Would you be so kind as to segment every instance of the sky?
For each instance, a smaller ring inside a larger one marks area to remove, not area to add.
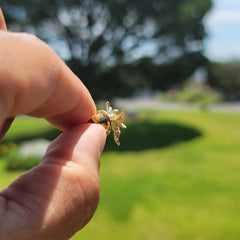
[[[205,19],[205,25],[208,35],[205,41],[205,55],[212,60],[217,61],[223,61],[240,60],[240,0],[213,0],[213,8],[208,14]]]

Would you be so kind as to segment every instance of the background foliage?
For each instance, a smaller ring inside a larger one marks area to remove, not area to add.
[[[137,89],[158,89],[165,90],[180,83],[191,75],[197,67],[206,65],[207,61],[203,55],[203,40],[206,35],[202,19],[211,7],[211,0],[184,0],[180,1],[174,0],[88,0],[78,1],[50,0],[29,1],[9,0],[2,3],[2,7],[10,30],[33,32],[47,42],[62,56],[71,68],[85,83],[95,99],[104,98],[110,98],[114,96],[126,96],[131,94]]]

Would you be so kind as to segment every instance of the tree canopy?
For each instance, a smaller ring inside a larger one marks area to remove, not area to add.
[[[114,96],[125,96],[133,93],[135,89],[143,88],[163,90],[173,86],[186,79],[199,65],[205,65],[207,61],[203,55],[203,40],[206,35],[202,19],[211,7],[211,0],[124,0],[50,0],[31,0],[27,1],[19,0],[9,0],[1,3],[10,29],[18,31],[27,31],[35,34],[52,46],[88,87],[94,98],[110,98]]]

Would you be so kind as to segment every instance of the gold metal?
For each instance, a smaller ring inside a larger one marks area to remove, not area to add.
[[[111,132],[111,128],[113,130],[114,138],[114,140],[119,147],[120,144],[119,138],[120,136],[120,132],[121,134],[120,128],[126,128],[126,126],[123,122],[124,118],[124,111],[120,111],[122,112],[120,114],[118,109],[112,109],[109,102],[107,100],[106,105],[106,111],[102,110],[97,111],[95,115],[93,116],[91,120],[95,123],[100,124],[106,129],[106,133],[108,134]]]

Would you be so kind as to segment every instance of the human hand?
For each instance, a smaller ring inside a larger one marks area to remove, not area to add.
[[[56,127],[65,131],[57,139],[50,144],[46,154],[38,166],[29,171],[20,177],[7,188],[0,193],[0,240],[64,240],[69,238],[90,220],[97,206],[99,198],[99,179],[98,172],[100,155],[104,145],[106,137],[105,130],[97,124],[82,124],[91,118],[96,110],[94,102],[86,88],[57,55],[44,43],[31,35],[20,33],[12,33],[4,31],[5,25],[3,16],[0,12],[0,37],[0,128],[6,120],[19,114],[25,114],[38,117],[43,117]]]

